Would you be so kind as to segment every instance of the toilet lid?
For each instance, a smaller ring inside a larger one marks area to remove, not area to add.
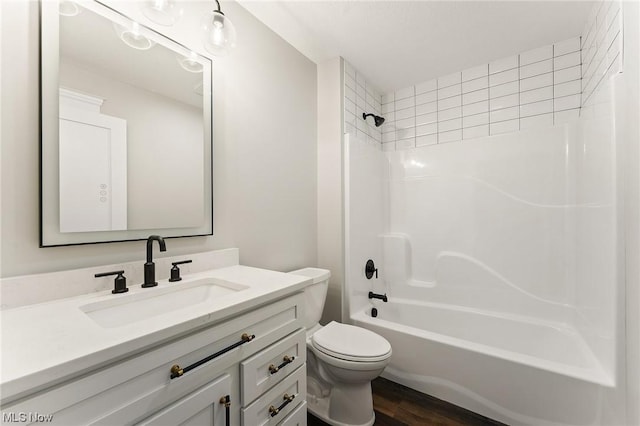
[[[355,326],[339,323],[332,321],[312,335],[312,339],[313,345],[319,350],[331,356],[342,359],[354,361],[375,361],[382,360],[388,357],[391,351],[391,345],[385,338],[369,330]]]

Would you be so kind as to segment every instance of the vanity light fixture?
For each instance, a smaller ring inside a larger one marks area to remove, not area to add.
[[[140,50],[147,50],[154,46],[156,43],[142,34],[140,30],[140,23],[133,21],[128,24],[129,28],[114,22],[113,25],[115,31],[118,36],[124,43],[133,48]]]
[[[216,56],[226,56],[233,47],[234,49],[236,42],[236,33],[235,28],[231,21],[222,12],[219,0],[215,0],[218,9],[208,13],[203,17],[201,27],[203,43],[207,51]]]
[[[150,20],[158,24],[168,26],[174,25],[183,15],[184,9],[180,7],[176,0],[145,0],[140,5],[142,13]]]

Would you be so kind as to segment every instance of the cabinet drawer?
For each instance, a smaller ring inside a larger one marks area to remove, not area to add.
[[[52,423],[66,426],[95,424],[128,425],[140,420],[215,379],[223,371],[233,365],[237,366],[238,360],[251,356],[302,327],[302,294],[297,294],[184,337],[176,339],[141,354],[97,370],[88,375],[56,387],[10,406],[3,407],[3,411],[30,412],[54,414]],[[171,368],[175,363],[184,368],[240,342],[242,333],[255,335],[254,339],[230,350],[175,379],[171,379]]]
[[[251,357],[243,361],[240,365],[242,391],[242,406],[247,405],[282,379],[305,363],[306,359],[306,333],[304,329],[300,330]]]
[[[307,426],[307,405],[306,401],[304,401],[296,407],[279,425],[282,426]]]
[[[247,407],[242,409],[242,424],[246,426],[275,425],[279,423],[301,403],[306,400],[306,363],[269,390]]]
[[[138,426],[154,426],[177,425],[185,426],[190,425],[224,425],[227,421],[227,411],[221,398],[231,394],[232,382],[232,377],[228,374],[224,374],[213,382],[195,391],[150,417],[135,425]]]

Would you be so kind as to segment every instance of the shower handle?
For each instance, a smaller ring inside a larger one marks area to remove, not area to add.
[[[365,269],[365,275],[367,279],[371,279],[375,273],[376,280],[378,277],[378,270],[375,266],[374,261],[370,259],[366,262]]]

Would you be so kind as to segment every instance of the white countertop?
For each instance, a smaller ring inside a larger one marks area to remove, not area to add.
[[[166,280],[158,280],[159,286],[152,288],[142,288],[138,285],[129,287],[130,291],[126,295],[152,292],[156,290],[181,285],[189,280],[201,278],[212,278],[249,287],[244,290],[217,299],[214,304],[200,303],[117,327],[101,327],[79,308],[88,303],[105,301],[122,296],[106,291],[2,311],[0,315],[2,331],[2,355],[0,375],[1,394],[3,401],[11,400],[114,361],[120,357],[138,352],[161,341],[178,336],[196,328],[213,324],[252,308],[299,291],[311,283],[311,279],[300,276],[245,266],[237,265],[184,276],[184,281],[171,283]]]

